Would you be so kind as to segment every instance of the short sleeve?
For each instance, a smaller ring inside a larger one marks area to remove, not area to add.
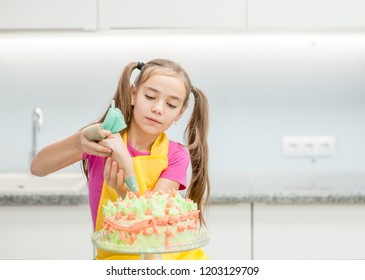
[[[178,190],[182,190],[186,189],[187,173],[188,168],[190,161],[189,153],[184,146],[174,141],[169,141],[168,162],[168,167],[161,173],[160,178],[163,178],[175,181],[181,184]]]
[[[89,153],[88,155],[85,151],[82,155],[82,160],[84,160],[88,159],[89,155]]]

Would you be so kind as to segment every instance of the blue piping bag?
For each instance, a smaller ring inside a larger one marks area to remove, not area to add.
[[[117,156],[117,160],[120,166],[124,169],[125,175],[125,182],[130,190],[133,192],[139,191],[139,189],[133,166],[133,160],[128,151],[126,146],[121,138],[117,138],[115,139],[104,139],[103,141],[107,143],[110,148],[115,152]],[[105,119],[101,126],[102,129],[111,131],[112,135],[118,133],[127,127],[124,118],[120,109],[115,107],[115,102],[113,99],[111,102],[111,106],[108,111]],[[116,140],[122,140],[117,142]]]

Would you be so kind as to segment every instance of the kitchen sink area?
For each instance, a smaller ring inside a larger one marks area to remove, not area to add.
[[[87,194],[87,183],[85,177],[79,173],[57,173],[42,177],[38,177],[28,173],[0,173],[0,205],[71,205],[84,204],[88,201]]]
[[[87,190],[85,177],[80,174],[76,173],[68,173],[52,174],[48,176],[42,177],[35,176],[29,173],[0,173],[0,195],[9,194],[25,194],[29,195],[34,194],[66,194],[64,193],[73,194],[78,194],[83,193]]]

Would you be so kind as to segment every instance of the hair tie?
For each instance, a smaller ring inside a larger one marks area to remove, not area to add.
[[[137,67],[137,69],[141,70],[142,68],[145,64],[142,62],[138,62]]]

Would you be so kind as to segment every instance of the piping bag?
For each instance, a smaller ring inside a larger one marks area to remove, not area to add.
[[[126,146],[123,141],[119,133],[119,132],[127,127],[124,118],[120,109],[115,107],[115,102],[113,99],[111,102],[111,106],[108,111],[104,121],[101,126],[102,129],[111,131],[112,135],[106,139],[102,140],[101,141],[110,147],[114,152],[116,156],[115,160],[117,161],[119,165],[124,169],[125,175],[125,182],[130,190],[130,191],[135,192],[139,191],[138,185],[133,166],[133,160],[128,151]]]

